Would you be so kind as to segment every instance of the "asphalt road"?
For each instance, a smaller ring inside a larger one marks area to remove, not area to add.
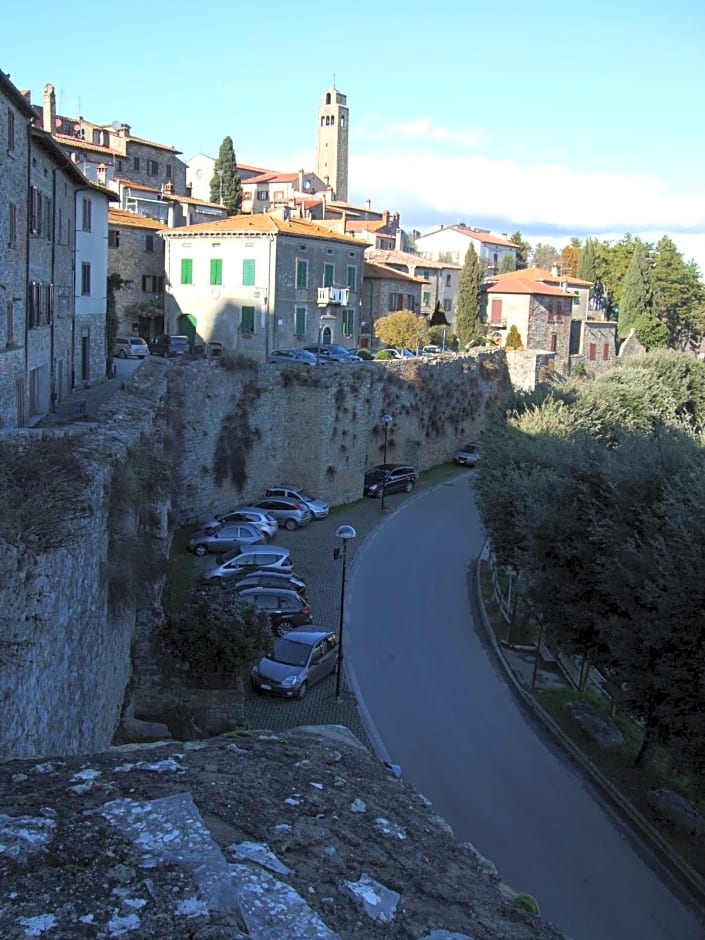
[[[471,474],[411,498],[388,518],[366,542],[349,573],[346,621],[346,661],[375,731],[391,759],[402,767],[404,778],[427,796],[461,841],[469,841],[496,864],[502,878],[515,889],[536,896],[544,916],[575,940],[704,940],[705,928],[667,886],[664,873],[652,857],[634,841],[581,775],[526,716],[505,682],[474,623],[467,588],[468,566],[480,551],[483,538],[470,484]]]

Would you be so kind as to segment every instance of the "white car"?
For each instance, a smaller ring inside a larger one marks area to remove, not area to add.
[[[113,356],[124,359],[129,358],[136,358],[143,359],[149,355],[149,348],[145,340],[139,336],[115,337],[113,349]]]
[[[453,462],[459,465],[475,467],[480,457],[480,445],[477,443],[470,443],[462,446],[456,451],[453,458]]]

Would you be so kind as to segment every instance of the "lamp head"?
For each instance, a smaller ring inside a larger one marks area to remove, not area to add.
[[[335,533],[338,538],[345,540],[356,538],[357,534],[355,529],[349,525],[342,525],[337,528]]]

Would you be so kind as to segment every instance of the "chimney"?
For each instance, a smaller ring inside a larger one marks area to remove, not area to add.
[[[298,172],[298,190],[299,192],[303,192],[303,182],[304,172],[301,168]]]
[[[370,210],[371,208],[371,200],[369,199],[368,198],[365,202],[367,210]]]
[[[107,167],[105,163],[100,163],[97,168],[97,181],[102,185],[106,186],[106,181]]]
[[[387,226],[389,223],[389,214],[388,210],[384,210],[382,214],[382,221],[384,226]]]
[[[52,135],[55,133],[56,121],[56,108],[55,89],[53,85],[49,84],[44,86],[43,95],[43,130]]]

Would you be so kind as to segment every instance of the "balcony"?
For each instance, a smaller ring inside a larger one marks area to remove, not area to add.
[[[325,307],[331,305],[348,305],[349,299],[349,288],[329,287],[318,288],[317,303],[318,307]]]

